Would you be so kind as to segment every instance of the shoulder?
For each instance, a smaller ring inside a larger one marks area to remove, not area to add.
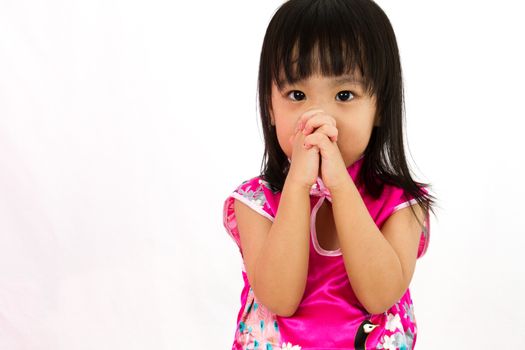
[[[226,202],[236,199],[244,203],[255,211],[273,221],[274,217],[272,210],[272,194],[266,181],[262,180],[260,176],[256,176],[244,181],[232,191],[226,200]]]
[[[401,187],[389,184],[385,184],[382,196],[381,195],[382,209],[379,216],[378,225],[383,231],[387,231],[396,224],[395,226],[407,225],[416,225],[419,227],[418,234],[418,247],[417,258],[421,257],[427,251],[430,235],[430,220],[428,211],[424,212],[422,207],[418,203],[416,198]],[[420,186],[421,191],[427,195],[429,191],[425,186]],[[413,212],[410,207],[413,207]]]
[[[237,221],[235,215],[234,203],[236,199],[245,204],[259,214],[274,222],[275,213],[275,209],[274,205],[275,201],[275,195],[270,189],[267,182],[263,180],[260,176],[256,176],[243,181],[235,188],[231,191],[225,200],[223,206],[223,224],[229,234],[240,248],[240,238],[237,227]]]
[[[386,217],[401,209],[417,204],[416,198],[400,186],[395,185],[391,184],[385,184],[383,191],[380,198],[380,201]],[[422,186],[418,186],[423,193],[427,194],[428,190]]]

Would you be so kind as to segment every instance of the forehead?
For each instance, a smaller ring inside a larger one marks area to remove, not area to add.
[[[300,79],[296,79],[296,83],[307,83],[308,80],[313,80],[317,79],[329,81],[329,84],[335,85],[339,85],[343,84],[348,83],[359,85],[363,84],[362,78],[360,74],[353,73],[351,74],[346,74],[335,76],[326,76],[318,74],[314,74],[308,77]],[[286,81],[283,82],[286,83]]]
[[[328,85],[333,86],[337,86],[345,84],[350,84],[359,86],[364,88],[364,83],[360,72],[355,72],[334,76],[328,76],[319,74],[318,72],[309,76],[309,77],[298,79],[292,79],[292,81],[287,81],[284,75],[284,73],[280,75],[280,80],[277,86],[285,86],[289,84],[308,84],[310,80],[314,80],[318,79],[322,80],[326,80]]]
[[[278,85],[283,85],[286,83],[302,82],[311,77],[325,78],[331,80],[334,84],[349,83],[353,83],[359,85],[363,85],[363,77],[359,67],[352,67],[348,68],[348,71],[338,75],[331,75],[323,74],[322,70],[320,54],[317,43],[311,50],[309,59],[310,63],[309,72],[305,78],[305,76],[301,77],[299,70],[299,61],[297,45],[294,45],[291,52],[291,60],[287,70],[291,75],[290,80],[288,80],[285,74],[284,66],[279,66]]]

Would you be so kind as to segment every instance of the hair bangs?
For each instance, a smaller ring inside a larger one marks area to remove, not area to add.
[[[285,84],[293,84],[316,74],[326,76],[352,75],[360,78],[367,94],[372,95],[376,93],[378,84],[373,78],[372,69],[368,65],[375,61],[367,58],[367,52],[366,47],[363,43],[372,41],[367,40],[366,30],[360,20],[347,20],[358,16],[354,11],[346,6],[328,6],[328,4],[321,6],[316,2],[302,12],[293,14],[292,20],[280,23],[282,27],[275,29],[284,35],[278,37],[270,51],[275,53],[269,67],[272,77],[278,88],[282,90]]]

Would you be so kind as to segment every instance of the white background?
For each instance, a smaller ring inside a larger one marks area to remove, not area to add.
[[[256,102],[258,60],[266,26],[281,1],[57,1],[0,1],[0,350],[75,349],[231,349],[242,286],[240,253],[222,225],[222,202],[240,182],[259,174],[263,143]],[[439,201],[438,217],[431,216],[431,238],[428,253],[418,261],[411,287],[418,327],[417,349],[504,349],[525,347],[523,237],[524,107],[524,20],[517,1],[385,1],[377,1],[390,18],[397,35],[405,80],[408,158],[419,181],[429,182]]]

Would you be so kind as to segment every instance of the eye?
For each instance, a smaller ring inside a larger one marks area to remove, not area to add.
[[[353,99],[355,95],[350,91],[348,90],[343,90],[345,91],[340,91],[336,96],[337,98],[337,96],[341,98],[343,103],[344,102],[349,101]],[[288,96],[293,96],[293,100],[295,101],[299,101],[303,99],[304,99],[305,95],[304,93],[298,90],[291,90],[285,95]]]
[[[354,95],[351,91],[346,90],[344,91],[339,92],[336,96],[339,96],[344,99],[346,99],[342,101],[348,101],[347,98],[349,98],[349,95],[355,96]],[[353,100],[353,97],[352,98]]]
[[[304,93],[298,90],[293,90],[289,92],[285,95],[288,96],[293,95],[295,99],[296,98],[299,97],[304,97]]]

